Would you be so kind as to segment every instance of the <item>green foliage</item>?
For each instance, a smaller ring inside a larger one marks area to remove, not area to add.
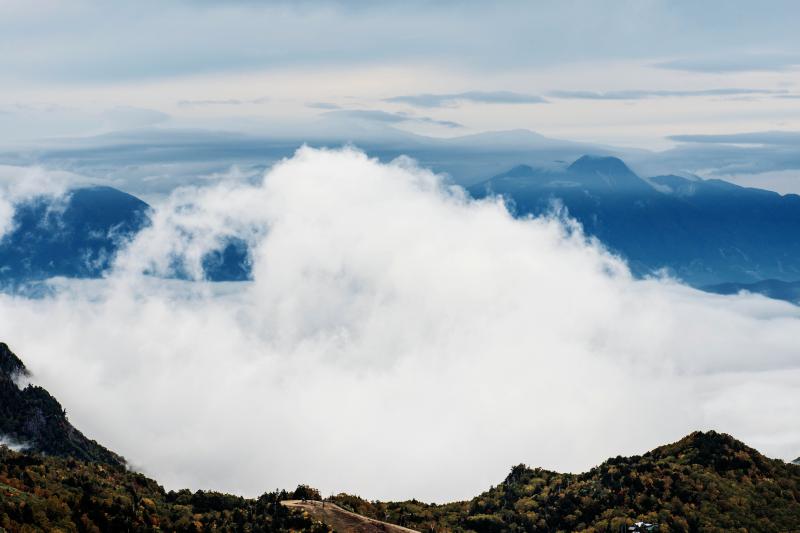
[[[520,465],[514,467],[502,483],[470,501],[439,505],[428,505],[417,502],[370,502],[348,495],[338,495],[333,500],[341,506],[365,515],[423,531],[495,533],[508,532],[618,532],[639,521],[657,524],[657,531],[695,532],[718,531],[800,531],[800,466],[769,459],[729,436],[711,431],[706,433],[696,432],[676,443],[661,447],[642,456],[612,458],[583,475],[562,474]]]
[[[438,505],[411,500],[403,502],[376,502],[344,494],[332,498],[336,504],[359,514],[425,532],[528,533],[549,532],[624,532],[636,521],[654,523],[660,532],[800,531],[800,466],[769,459],[729,436],[712,432],[696,432],[679,441],[656,449],[642,456],[613,458],[584,474],[563,474],[516,465],[502,483],[469,501]],[[84,436],[70,425],[61,406],[44,388],[30,386],[20,389],[15,378],[28,375],[23,363],[0,342],[0,434],[28,443],[33,453],[18,453],[0,445],[0,532],[61,531],[67,532],[144,531],[200,532],[207,531],[276,532],[284,531],[328,533],[329,527],[279,503],[287,499],[321,500],[319,491],[303,484],[291,493],[282,490],[251,499],[216,492],[183,490],[166,492],[154,481],[140,474],[128,471],[122,458]]]
[[[307,500],[314,500],[318,501],[323,500],[318,490],[307,485],[302,484],[298,486],[292,494],[292,499]]]
[[[0,446],[0,531],[18,532],[41,531],[85,532],[123,531],[148,532],[166,531],[177,532],[231,531],[252,532],[277,532],[288,531],[316,533],[329,533],[329,528],[301,513],[280,505],[280,501],[291,497],[286,491],[267,493],[256,499],[249,499],[216,492],[183,490],[167,492],[153,480],[119,466],[68,458],[48,457],[37,454],[18,453]]]

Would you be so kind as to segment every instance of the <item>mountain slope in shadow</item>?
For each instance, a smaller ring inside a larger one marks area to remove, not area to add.
[[[556,206],[564,207],[567,214],[580,222],[587,234],[596,237],[613,251],[623,256],[637,275],[648,276],[662,269],[697,287],[728,282],[751,283],[767,279],[792,281],[800,278],[800,196],[742,187],[722,181],[670,175],[643,179],[628,168],[623,161],[614,157],[583,156],[568,166],[553,168],[538,168],[522,165],[471,187],[468,191],[476,198],[498,195],[503,196],[516,216],[551,214]]]

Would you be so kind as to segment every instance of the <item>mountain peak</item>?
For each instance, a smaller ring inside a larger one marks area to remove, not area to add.
[[[9,348],[5,343],[0,343],[0,435],[22,444],[29,450],[55,456],[72,457],[122,467],[126,464],[124,458],[110,451],[94,441],[89,439],[71,425],[61,404],[42,387],[31,385],[20,388],[16,379],[19,375],[28,375],[25,365]]]
[[[530,166],[525,164],[521,164],[514,167],[508,171],[502,174],[500,177],[526,177],[534,175],[534,169]]]
[[[608,156],[583,155],[571,164],[568,168],[569,171],[577,173],[597,173],[607,175],[635,175],[623,161],[616,157]]]
[[[695,431],[677,442],[657,448],[648,454],[657,459],[674,459],[681,463],[699,465],[713,468],[718,471],[739,470],[766,472],[770,470],[769,461],[755,449],[751,448],[727,434],[711,430],[706,432]]]
[[[0,376],[7,377],[12,379],[16,376],[29,374],[23,362],[11,351],[6,343],[0,342]]]

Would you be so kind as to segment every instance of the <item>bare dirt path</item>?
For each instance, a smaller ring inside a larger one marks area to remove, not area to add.
[[[420,533],[415,530],[384,522],[353,513],[326,501],[323,508],[322,502],[309,500],[305,501],[299,500],[283,500],[282,504],[288,507],[308,512],[314,519],[322,521],[331,527],[338,533]]]

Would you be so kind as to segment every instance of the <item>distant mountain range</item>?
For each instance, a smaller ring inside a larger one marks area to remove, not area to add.
[[[472,500],[438,505],[411,500],[403,502],[377,502],[342,493],[331,500],[356,513],[421,531],[496,533],[511,531],[794,531],[800,522],[800,466],[766,457],[729,436],[711,431],[694,433],[677,442],[656,449],[641,456],[612,458],[583,474],[563,474],[518,464],[503,481]],[[119,456],[87,438],[70,425],[60,404],[45,389],[24,382],[31,377],[24,364],[5,344],[0,344],[0,529],[10,531],[165,531],[188,532],[211,531],[293,531],[328,533],[332,528],[300,511],[279,504],[286,499],[319,499],[319,492],[301,484],[294,492],[276,491],[251,499],[216,492],[166,491],[152,479],[128,469]],[[365,529],[366,519],[353,531],[378,533],[383,529]],[[3,443],[16,442],[15,451]]]
[[[540,167],[521,165],[467,188],[475,198],[502,194],[516,216],[539,215],[562,209],[581,223],[587,234],[597,238],[612,250],[625,258],[636,276],[646,276],[662,270],[694,286],[717,293],[730,294],[744,290],[798,303],[800,264],[800,196],[742,187],[716,179],[705,180],[692,176],[665,175],[641,178],[617,157],[584,155],[570,164],[563,162]],[[54,276],[81,278],[101,277],[108,271],[119,249],[150,223],[150,207],[139,198],[110,187],[78,188],[59,198],[41,196],[17,205],[12,230],[0,239],[0,286],[11,291]],[[205,278],[212,281],[239,281],[251,279],[248,244],[233,237],[201,259]],[[188,278],[177,259],[171,277]],[[468,137],[452,144],[473,142]]]
[[[9,289],[25,288],[30,283],[58,276],[73,278],[99,278],[109,270],[119,249],[135,237],[137,233],[150,224],[150,206],[139,198],[110,187],[98,186],[74,189],[59,197],[41,195],[16,205],[11,231],[0,238],[0,286]],[[246,245],[239,240],[233,239],[220,249],[212,251],[203,258],[205,277],[213,281],[236,281],[248,278]],[[187,276],[176,266],[174,276],[179,278]]]
[[[721,180],[704,180],[696,177],[669,175],[641,178],[628,168],[622,160],[612,157],[582,156],[571,164],[558,167],[538,168],[522,165],[470,187],[468,192],[478,198],[499,194],[506,198],[517,216],[546,214],[560,206],[581,223],[586,233],[599,239],[611,249],[626,258],[635,274],[642,276],[664,269],[696,287],[722,283],[751,283],[767,279],[798,280],[800,275],[800,196],[780,194],[764,190],[741,187]]]

